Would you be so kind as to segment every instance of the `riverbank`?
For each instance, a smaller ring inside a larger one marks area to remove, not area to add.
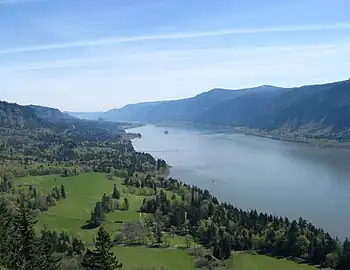
[[[331,220],[344,219],[343,214],[350,205],[348,198],[350,190],[350,170],[347,162],[350,158],[350,153],[348,149],[312,147],[304,143],[285,143],[281,141],[261,138],[257,136],[246,136],[242,134],[233,134],[232,130],[224,129],[220,135],[215,130],[207,128],[197,129],[192,126],[186,127],[169,127],[149,125],[129,131],[142,133],[142,138],[133,140],[133,145],[136,151],[147,152],[158,158],[164,159],[172,166],[169,176],[212,191],[214,195],[224,201],[228,201],[243,209],[253,209],[278,215],[284,215],[294,219],[300,215],[305,217],[332,234],[342,238],[349,236],[348,229],[350,225],[350,218],[346,217],[344,222],[335,223]],[[164,134],[165,129],[169,130],[169,135]]]
[[[192,127],[202,129],[206,129],[220,133],[232,133],[243,134],[248,136],[252,136],[271,139],[274,140],[290,142],[306,144],[314,147],[327,148],[331,148],[350,149],[350,141],[348,140],[341,141],[322,138],[323,137],[331,136],[336,137],[332,135],[327,131],[322,132],[322,131],[307,132],[307,130],[303,130],[303,132],[291,131],[285,128],[270,131],[259,129],[254,129],[246,127],[235,127],[216,125],[209,125],[187,122],[158,122],[151,124],[160,127],[186,127],[184,128]]]
[[[350,141],[345,141],[341,142],[336,140],[324,139],[315,138],[310,135],[302,135],[302,133],[281,131],[282,130],[267,131],[255,129],[251,129],[243,127],[238,128],[233,128],[232,131],[233,133],[242,134],[249,136],[259,137],[282,141],[298,143],[307,144],[311,146],[325,148],[339,148],[343,149],[345,148],[350,149]]]

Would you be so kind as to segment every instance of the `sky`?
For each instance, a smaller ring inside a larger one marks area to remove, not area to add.
[[[342,80],[350,78],[350,0],[344,0],[180,0],[0,0],[0,99],[21,104],[38,104],[58,108],[65,111],[102,111],[142,101],[177,99],[191,96],[216,88],[236,89],[264,85],[274,85],[288,87]]]

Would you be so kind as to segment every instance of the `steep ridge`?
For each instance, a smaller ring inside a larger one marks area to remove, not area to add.
[[[55,108],[45,107],[46,106],[32,105],[27,106],[31,108],[35,111],[35,112],[39,118],[52,122],[63,120],[72,119],[76,118],[72,116],[67,113],[62,112],[59,110]]]
[[[306,86],[298,88],[285,89],[282,91],[278,91],[271,95],[258,95],[252,93],[248,95],[234,99],[229,100],[213,107],[204,114],[198,116],[196,121],[211,124],[216,124],[236,126],[244,126],[269,130],[277,129],[286,126],[292,129],[296,129],[309,124],[317,125],[320,128],[330,127],[335,130],[343,130],[350,127],[350,119],[346,116],[350,109],[350,81],[345,81],[341,82],[320,85]]]
[[[23,106],[13,103],[9,103],[4,101],[0,101],[0,128],[11,128],[15,129],[28,128],[35,128],[45,126],[47,123],[40,118],[33,109],[27,106]]]

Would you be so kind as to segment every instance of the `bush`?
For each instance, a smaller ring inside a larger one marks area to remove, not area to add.
[[[210,262],[204,257],[198,257],[197,259],[196,257],[195,263],[196,267],[201,268],[208,268],[210,266]]]
[[[188,252],[191,256],[200,257],[204,257],[206,254],[205,250],[201,247],[197,247],[193,248],[189,248],[188,250]]]
[[[114,239],[114,242],[118,244],[123,244],[125,240],[125,234],[121,232],[117,232]]]
[[[107,180],[113,180],[113,175],[109,174],[106,175]]]
[[[41,211],[39,209],[35,209],[32,213],[32,214],[34,218],[38,218],[41,214]]]

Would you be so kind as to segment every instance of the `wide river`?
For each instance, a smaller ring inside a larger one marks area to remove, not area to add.
[[[142,138],[133,140],[133,144],[136,150],[150,153],[156,157],[165,159],[171,166],[171,176],[190,184],[209,190],[221,200],[228,201],[243,209],[255,209],[268,213],[296,218],[300,216],[329,231],[332,235],[341,237],[350,236],[350,151],[337,149],[323,149],[311,147],[303,144],[279,141],[238,134],[228,134],[202,129],[183,127],[162,127],[147,125],[129,131],[142,133]],[[165,130],[169,131],[168,135],[163,134]]]

